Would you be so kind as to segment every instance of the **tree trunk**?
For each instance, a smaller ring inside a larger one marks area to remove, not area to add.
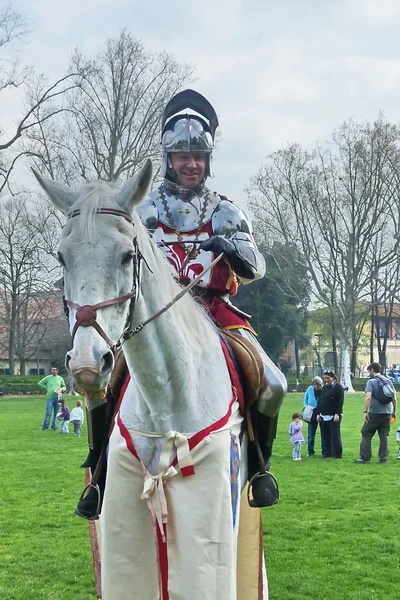
[[[295,353],[296,373],[296,378],[299,379],[300,379],[300,355],[298,342],[295,339],[294,344]]]
[[[357,366],[357,351],[358,343],[356,339],[352,339],[352,347],[351,360],[350,367],[351,371],[355,377]]]
[[[338,371],[338,352],[337,347],[336,336],[334,335],[332,335],[332,347],[334,362],[334,370],[336,374]]]
[[[379,350],[379,362],[381,366],[381,373],[384,374],[386,370],[386,352],[385,350],[381,350],[380,352]]]
[[[314,349],[317,357],[317,371],[316,375],[322,377],[322,368],[321,355],[317,347]]]
[[[25,359],[21,359],[20,362],[20,375],[26,375],[26,361]]]
[[[14,377],[15,373],[15,335],[14,331],[15,325],[15,318],[10,320],[9,328],[8,343],[9,365],[9,375]]]
[[[14,342],[11,338],[11,336],[10,335],[9,350],[9,375],[14,377],[15,373],[15,366],[14,347]]]
[[[340,378],[340,382],[343,387],[347,387],[349,392],[354,392],[354,387],[353,389],[350,373],[351,372],[350,365],[350,348],[348,344],[343,343],[341,350]]]
[[[370,344],[369,350],[370,356],[370,362],[371,364],[374,360],[374,341],[375,321],[375,314],[374,305],[372,305],[371,316],[371,323]]]

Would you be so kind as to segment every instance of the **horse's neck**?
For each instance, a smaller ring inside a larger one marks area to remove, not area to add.
[[[199,319],[197,311],[189,299],[184,298],[164,314],[158,317],[125,344],[124,351],[135,389],[134,412],[138,427],[148,430],[162,432],[177,430],[189,433],[201,428],[217,420],[227,411],[231,393],[230,383],[218,336],[204,316],[203,339],[197,343],[193,338],[193,331],[184,330],[178,311],[193,311],[193,319]],[[167,277],[172,277],[166,262],[151,261],[151,252],[148,259],[150,270],[143,263],[141,275],[141,293],[133,314],[132,326],[136,326],[157,312],[171,300],[171,285],[167,291],[162,282]],[[167,272],[161,272],[164,267]],[[180,289],[177,285],[176,292]]]

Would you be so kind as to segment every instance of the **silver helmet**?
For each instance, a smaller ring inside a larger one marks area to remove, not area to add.
[[[195,91],[188,89],[175,95],[167,104],[164,111],[162,121],[162,135],[161,139],[162,155],[161,176],[173,178],[173,174],[169,157],[170,152],[206,153],[208,157],[206,171],[206,176],[213,176],[212,163],[212,153],[214,146],[214,136],[219,123],[214,109],[207,99]],[[199,115],[189,114],[181,114],[181,110],[190,109],[196,111]]]

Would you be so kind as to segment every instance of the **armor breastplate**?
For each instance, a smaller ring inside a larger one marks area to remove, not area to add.
[[[148,200],[154,207],[152,212],[150,205],[146,210],[144,205],[142,210],[138,211],[142,221],[148,229],[154,229],[155,223],[151,226],[152,217],[155,217],[165,225],[179,232],[187,232],[196,230],[201,223],[202,226],[211,220],[214,211],[221,199],[218,194],[210,192],[207,188],[204,187],[197,191],[184,194],[176,195],[172,193],[166,188],[161,188],[155,192],[151,193]]]
[[[137,207],[137,212],[146,229],[151,233],[156,244],[161,248],[177,271],[181,272],[182,260],[174,256],[172,245],[176,243],[183,246],[191,247],[193,242],[199,242],[213,235],[219,235],[231,241],[235,248],[237,255],[245,261],[253,274],[252,278],[248,280],[241,278],[244,282],[262,277],[265,272],[265,261],[257,248],[252,235],[251,224],[245,212],[231,202],[216,193],[212,193],[204,186],[192,191],[176,187],[170,189],[166,182],[160,189],[150,194],[144,203]],[[195,262],[204,267],[208,265],[211,260],[211,254],[201,250]],[[192,267],[192,260],[187,265],[188,269]]]

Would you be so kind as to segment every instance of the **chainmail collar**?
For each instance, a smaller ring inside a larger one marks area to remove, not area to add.
[[[193,197],[197,197],[201,198],[205,193],[209,192],[209,191],[205,184],[205,179],[194,189],[188,188],[174,182],[167,178],[164,178],[163,182],[161,185],[161,189],[165,190],[166,194],[173,195],[185,202],[190,202]]]

